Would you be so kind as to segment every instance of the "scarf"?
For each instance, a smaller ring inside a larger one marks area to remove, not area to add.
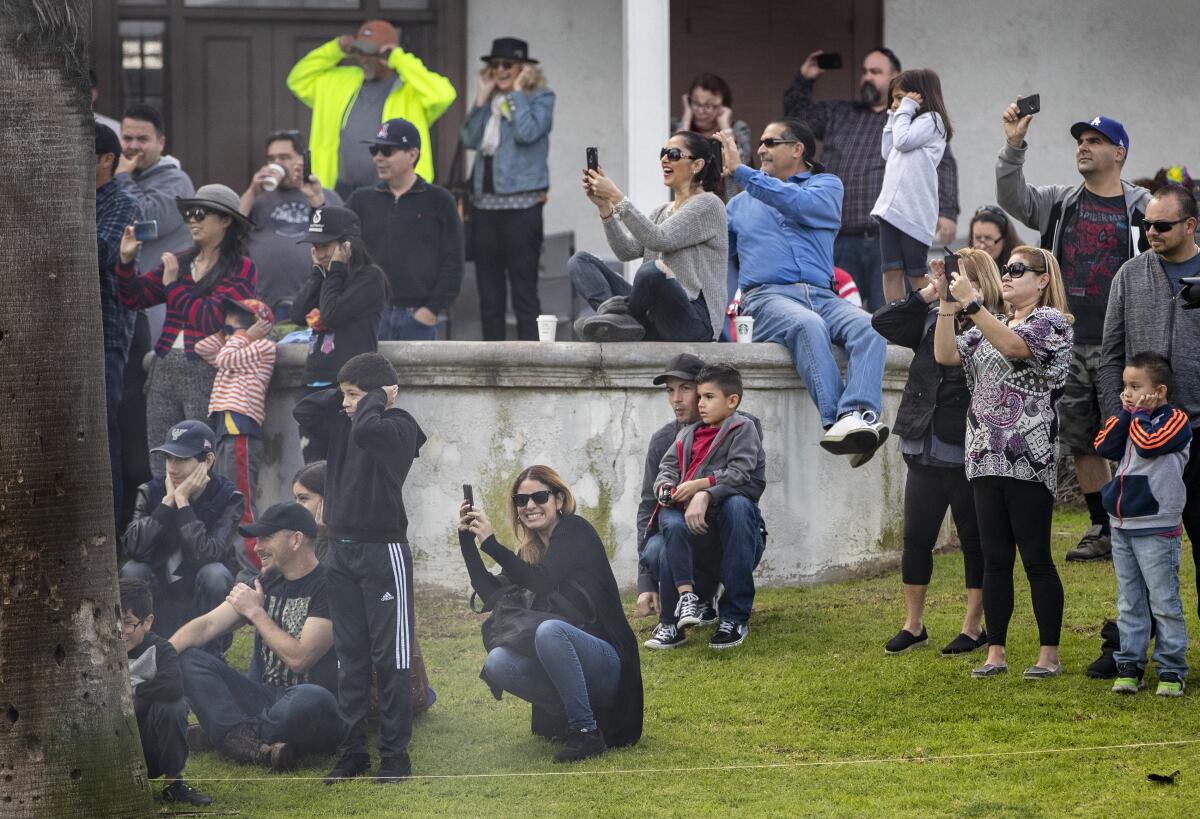
[[[485,126],[480,145],[480,151],[485,156],[493,156],[499,148],[501,137],[501,119],[511,119],[511,110],[506,96],[500,95],[494,95],[491,101],[491,114]]]

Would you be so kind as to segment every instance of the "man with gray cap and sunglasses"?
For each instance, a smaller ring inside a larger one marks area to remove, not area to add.
[[[1147,247],[1141,228],[1150,192],[1121,179],[1131,143],[1122,122],[1102,115],[1072,125],[1069,132],[1076,141],[1075,157],[1082,184],[1037,186],[1026,183],[1023,173],[1028,133],[1034,114],[1022,116],[1015,102],[1001,115],[1006,138],[996,169],[997,197],[1000,206],[1017,220],[1041,233],[1040,246],[1056,255],[1060,265],[1067,302],[1074,319],[1073,359],[1058,412],[1060,442],[1073,457],[1079,486],[1087,504],[1091,523],[1075,548],[1065,555],[1070,562],[1111,559],[1109,520],[1100,493],[1111,477],[1108,462],[1095,453],[1093,442],[1102,424],[1099,370],[1105,318],[1112,280],[1123,263]]]

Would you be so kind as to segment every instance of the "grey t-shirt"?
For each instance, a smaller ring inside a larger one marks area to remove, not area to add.
[[[257,296],[275,310],[280,301],[293,299],[307,278],[312,264],[309,244],[296,244],[306,232],[312,209],[303,192],[294,188],[278,188],[273,191],[260,193],[256,198],[250,216],[256,227],[249,236],[249,255],[258,269]],[[334,191],[325,190],[326,205],[341,206],[344,202]]]
[[[1182,279],[1186,277],[1200,276],[1200,253],[1198,253],[1185,262],[1175,263],[1168,262],[1160,257],[1160,261],[1172,285],[1172,292],[1177,293],[1183,288]]]
[[[348,185],[354,188],[372,185],[377,181],[377,175],[368,148],[362,141],[376,136],[383,120],[384,105],[396,81],[395,77],[364,82],[347,118],[340,136],[338,166],[338,186]]]

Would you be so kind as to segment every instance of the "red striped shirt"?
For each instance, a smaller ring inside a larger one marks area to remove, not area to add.
[[[194,351],[218,370],[214,379],[209,408],[210,415],[225,411],[237,412],[251,417],[261,426],[265,421],[265,401],[276,358],[276,344],[268,339],[250,340],[243,332],[226,339],[223,333],[217,333],[197,341]]]

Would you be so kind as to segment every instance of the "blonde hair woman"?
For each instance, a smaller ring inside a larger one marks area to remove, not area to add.
[[[1063,590],[1049,549],[1057,466],[1058,408],[1072,358],[1072,317],[1067,313],[1061,274],[1053,254],[1035,247],[1018,246],[1002,270],[1002,294],[1008,310],[1000,318],[983,309],[967,277],[957,273],[948,285],[958,304],[947,300],[945,276],[937,277],[941,299],[935,329],[935,358],[944,366],[962,365],[972,395],[966,430],[966,473],[972,487],[984,560],[983,605],[989,631],[987,663],[971,672],[974,677],[991,677],[1007,672],[1005,645],[1013,607],[1013,566],[1018,549],[1030,584],[1040,641],[1038,662],[1023,673],[1027,679],[1042,679],[1062,674],[1058,651],[1063,609]],[[976,326],[956,338],[952,326],[956,313],[965,314]]]

